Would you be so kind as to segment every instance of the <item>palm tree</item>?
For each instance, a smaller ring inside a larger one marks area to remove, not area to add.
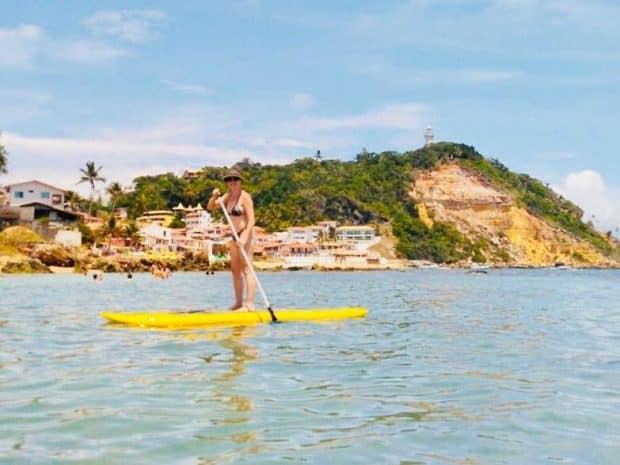
[[[110,200],[114,205],[118,199],[124,192],[122,187],[119,183],[115,181],[110,184],[106,189],[106,191],[110,197]]]
[[[75,191],[70,190],[65,192],[65,206],[64,204],[65,209],[70,208],[68,209],[75,210],[82,210],[82,206],[86,201]]]
[[[337,232],[335,227],[331,226],[329,226],[328,235],[328,239],[331,241],[336,241],[337,239]]]
[[[104,222],[102,226],[97,230],[97,236],[101,243],[107,240],[107,251],[109,254],[111,247],[111,240],[120,232],[113,212],[109,213],[106,213],[104,217]]]
[[[141,240],[140,230],[134,221],[129,221],[123,225],[121,232],[122,236],[126,238],[130,239],[130,246],[133,250],[133,248],[140,244]]]
[[[99,168],[95,168],[95,161],[88,161],[86,164],[86,169],[82,168],[80,169],[82,176],[78,182],[79,183],[87,182],[91,185],[91,190],[89,210],[89,216],[92,211],[92,206],[96,182],[105,182],[106,180],[99,174],[102,168],[101,165]]]

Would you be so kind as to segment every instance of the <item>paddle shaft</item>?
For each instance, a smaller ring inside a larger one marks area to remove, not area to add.
[[[270,314],[272,321],[274,322],[278,321],[276,316],[273,311],[265,292],[257,276],[251,261],[249,258],[243,244],[241,246],[239,237],[224,203],[222,196],[217,200],[224,214],[231,229],[235,242],[239,244],[239,248],[244,259],[255,281]]]

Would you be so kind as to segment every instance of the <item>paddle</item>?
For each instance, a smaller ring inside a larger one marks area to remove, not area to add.
[[[252,274],[259,289],[263,299],[271,316],[272,322],[277,322],[278,320],[269,302],[261,284],[256,274],[252,264],[243,246],[240,246],[239,248],[247,266]],[[217,200],[226,218],[232,232],[235,242],[239,242],[239,237],[237,233],[227,210],[224,204],[223,199],[221,197]]]

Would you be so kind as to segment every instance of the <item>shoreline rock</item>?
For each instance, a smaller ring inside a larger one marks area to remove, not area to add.
[[[19,273],[53,273],[57,274],[82,273],[95,269],[108,273],[149,272],[154,264],[167,267],[172,271],[190,271],[211,272],[229,269],[229,264],[226,260],[209,263],[206,253],[194,253],[188,252],[183,255],[176,255],[172,258],[149,255],[98,255],[83,247],[70,248],[55,244],[43,243],[16,250],[11,254],[0,255],[0,273],[10,274]],[[466,261],[452,264],[436,264],[425,261],[390,259],[384,264],[368,264],[360,266],[317,266],[293,268],[286,267],[283,260],[269,259],[265,260],[256,260],[252,263],[257,271],[269,271],[273,272],[305,270],[322,271],[370,271],[393,270],[401,271],[413,268],[428,268],[473,269],[479,267]],[[488,269],[537,269],[554,268],[551,266],[536,266],[529,263],[488,263],[478,265]],[[619,269],[620,264],[586,264],[568,267],[574,269]]]

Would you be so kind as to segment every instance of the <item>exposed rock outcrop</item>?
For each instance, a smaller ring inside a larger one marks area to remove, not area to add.
[[[435,221],[450,222],[461,232],[471,238],[484,238],[490,245],[485,253],[488,263],[499,265],[541,267],[562,264],[579,267],[618,267],[618,261],[604,255],[592,245],[534,215],[519,205],[511,195],[491,185],[476,172],[470,171],[455,163],[439,165],[435,170],[423,171],[416,174],[410,194],[417,204],[420,219],[431,228]]]

